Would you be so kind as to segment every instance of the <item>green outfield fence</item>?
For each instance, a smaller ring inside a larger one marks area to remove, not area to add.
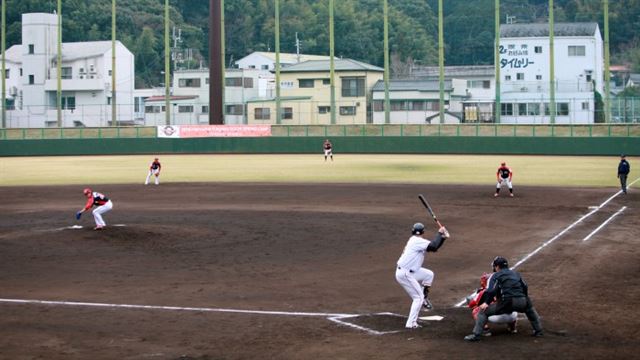
[[[272,137],[385,137],[389,136],[398,137],[434,136],[459,137],[640,137],[640,124],[604,124],[582,125],[538,125],[476,124],[454,124],[410,125],[406,124],[392,125],[380,125],[369,124],[365,125],[272,125]],[[0,140],[33,140],[56,139],[102,139],[125,138],[156,138],[157,127],[116,127],[82,128],[38,128],[0,129]]]

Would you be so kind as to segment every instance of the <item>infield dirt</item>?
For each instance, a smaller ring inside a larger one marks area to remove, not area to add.
[[[575,359],[635,358],[639,350],[640,313],[636,305],[640,296],[640,193],[618,196],[517,268],[530,285],[530,294],[546,329],[545,338],[531,338],[529,322],[519,321],[519,334],[508,334],[500,327],[479,343],[465,343],[462,339],[474,326],[468,309],[453,307],[478,285],[479,278],[497,254],[507,257],[512,265],[613,195],[616,189],[516,187],[516,198],[493,198],[493,187],[417,185],[198,184],[106,185],[94,188],[112,198],[115,208],[104,216],[109,225],[104,231],[92,231],[93,220],[89,212],[77,224],[73,215],[84,203],[81,187],[0,187],[0,298],[296,312],[364,314],[353,323],[375,330],[399,332],[378,336],[318,317],[238,313],[202,312],[0,303],[0,359],[430,359],[515,358]],[[385,311],[406,316],[411,300],[395,281],[395,265],[415,221],[425,222],[428,238],[436,231],[416,195],[424,193],[452,236],[437,253],[428,254],[425,266],[436,273],[431,295],[435,310],[422,315],[443,315],[442,322],[426,322],[420,330],[404,331],[402,317],[366,315]],[[582,239],[624,206],[628,208],[585,243]],[[80,224],[82,229],[59,229]]]

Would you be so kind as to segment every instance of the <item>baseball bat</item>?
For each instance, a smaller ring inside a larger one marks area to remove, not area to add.
[[[418,197],[427,210],[430,215],[439,227],[443,227],[443,226],[437,218],[433,210],[430,205],[427,201],[425,197],[421,194],[419,194]]]

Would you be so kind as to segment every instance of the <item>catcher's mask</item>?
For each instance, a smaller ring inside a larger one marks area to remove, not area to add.
[[[495,257],[492,263],[492,267],[498,267],[502,269],[508,269],[509,267],[507,259],[503,257],[499,256],[498,256],[496,257]]]
[[[425,228],[423,224],[421,223],[415,223],[412,228],[412,234],[415,235],[420,235],[424,233]]]
[[[91,194],[92,192],[93,191],[89,188],[85,188],[83,191],[84,195],[87,196]]]

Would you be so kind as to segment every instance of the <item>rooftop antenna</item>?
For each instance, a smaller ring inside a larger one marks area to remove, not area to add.
[[[516,23],[516,16],[509,16],[507,13],[506,16],[506,24],[512,24]]]
[[[295,35],[295,41],[296,51],[297,61],[298,63],[301,61],[300,52],[301,45],[300,41],[298,37],[298,32],[296,32]]]

